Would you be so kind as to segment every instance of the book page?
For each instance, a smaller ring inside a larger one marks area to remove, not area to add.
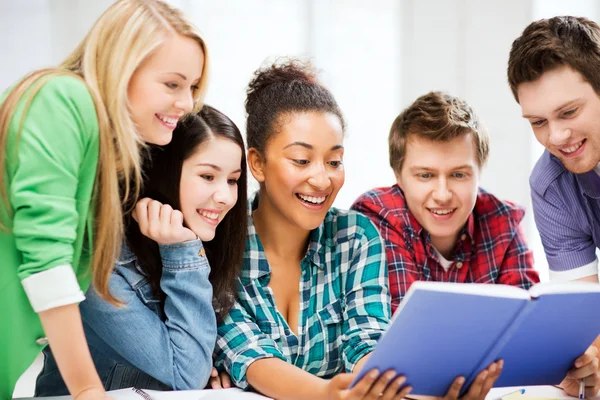
[[[144,390],[151,398],[146,400],[239,400],[266,400],[270,398],[251,392],[246,392],[238,388],[230,388],[232,389],[200,390],[176,391],[162,391]],[[107,392],[117,400],[134,400],[129,397],[125,398],[121,397],[114,397],[112,392]],[[138,396],[136,400],[140,400],[142,398]]]
[[[539,283],[533,286],[529,290],[532,299],[544,294],[556,294],[579,293],[596,293],[600,292],[600,285],[596,283],[582,282],[545,282],[543,283]]]

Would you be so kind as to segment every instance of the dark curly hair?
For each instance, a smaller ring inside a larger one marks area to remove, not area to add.
[[[282,116],[289,113],[314,111],[334,114],[338,117],[342,125],[342,129],[345,130],[345,122],[341,111],[331,92],[320,83],[316,77],[316,72],[310,62],[303,62],[297,59],[280,59],[271,65],[259,69],[254,73],[254,77],[248,85],[245,105],[247,116],[246,136],[248,148],[253,148],[264,154],[265,147],[268,141],[280,128]]]

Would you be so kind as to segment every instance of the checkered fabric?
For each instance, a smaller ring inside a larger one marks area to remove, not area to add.
[[[218,369],[227,371],[236,385],[245,389],[249,387],[246,377],[247,367],[256,360],[269,357],[277,357],[319,377],[330,378],[338,373],[351,371],[356,363],[372,350],[389,323],[391,313],[384,245],[379,233],[371,221],[360,213],[332,208],[328,212],[322,224],[311,232],[307,254],[301,262],[300,297],[300,310],[297,336],[276,308],[272,290],[268,286],[271,270],[250,214],[243,268],[239,281],[238,300],[230,313],[219,326],[215,354],[215,364]],[[252,209],[257,208],[257,195],[250,203]]]
[[[396,184],[390,187],[374,189],[360,196],[351,208],[368,216],[376,225],[385,241],[387,254],[390,289],[392,297],[392,312],[396,309],[413,282],[418,281],[429,281],[475,283],[493,283],[513,285],[527,289],[535,283],[539,282],[539,277],[533,266],[533,252],[528,248],[520,222],[524,216],[524,209],[507,201],[502,201],[480,188],[477,197],[474,209],[460,233],[452,257],[453,263],[447,271],[442,267],[431,243],[429,234],[417,221],[408,209],[403,192]]]

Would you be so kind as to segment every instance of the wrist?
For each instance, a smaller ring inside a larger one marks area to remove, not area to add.
[[[319,385],[317,385],[317,394],[316,398],[320,400],[328,400],[329,398],[329,385],[331,381],[332,380],[326,379],[320,379]]]
[[[97,398],[105,395],[105,391],[103,387],[96,385],[92,385],[94,386],[89,386],[78,389],[77,392],[72,393],[73,400],[81,400],[91,398]]]

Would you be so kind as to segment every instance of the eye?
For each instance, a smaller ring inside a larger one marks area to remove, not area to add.
[[[237,185],[238,181],[238,179],[230,178],[232,179],[228,179],[228,184],[232,186],[233,186]]]
[[[461,172],[457,172],[453,174],[454,177],[460,179],[466,178],[466,174]]]
[[[540,119],[542,120],[531,121],[531,125],[534,127],[540,127],[544,124],[546,120]]]
[[[337,168],[338,168],[342,165],[342,161],[330,161],[329,163],[332,167]]]
[[[166,86],[170,89],[176,89],[180,86],[176,83],[172,82],[168,82],[164,84],[166,85],[164,86]]]
[[[214,180],[214,176],[209,174],[202,174],[204,175],[200,175],[200,177],[209,182],[213,181]]]
[[[572,116],[577,112],[577,108],[575,108],[564,112],[562,115],[564,117],[568,117]]]
[[[293,162],[300,165],[306,165],[310,162],[308,160],[302,159],[294,159]]]
[[[195,92],[198,90],[199,90],[199,86],[197,85],[192,85],[191,88],[192,91]]]
[[[433,175],[430,173],[421,173],[417,175],[418,178],[423,179],[428,179],[432,177]]]

